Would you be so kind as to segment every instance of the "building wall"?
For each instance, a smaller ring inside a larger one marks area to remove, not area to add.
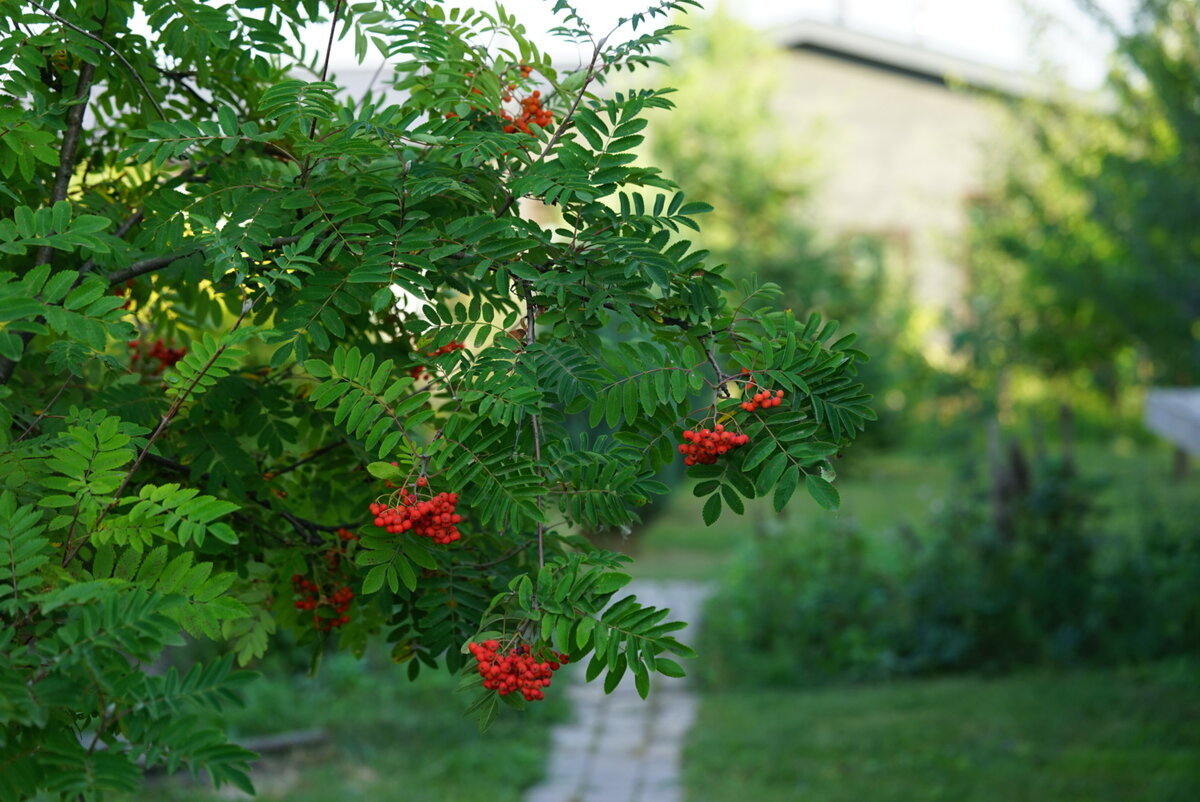
[[[982,191],[988,150],[998,145],[1002,111],[995,101],[957,89],[810,51],[793,50],[788,53],[786,81],[777,99],[779,116],[815,150],[817,173],[811,206],[816,224],[832,235],[863,232],[884,235],[893,245],[888,254],[910,271],[917,302],[935,308],[952,305],[961,295],[968,201]]]

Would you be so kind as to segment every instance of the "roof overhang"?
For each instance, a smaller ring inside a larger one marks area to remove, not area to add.
[[[1051,93],[1046,81],[1030,75],[976,62],[928,49],[917,44],[908,44],[878,37],[841,26],[812,20],[804,20],[772,28],[766,33],[777,45],[789,49],[809,51],[905,76],[916,80],[947,86],[956,84],[1018,97],[1045,97]]]

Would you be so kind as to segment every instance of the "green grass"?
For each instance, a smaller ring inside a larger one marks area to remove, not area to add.
[[[379,658],[357,661],[345,654],[328,658],[316,678],[305,677],[276,664],[246,691],[247,706],[229,717],[236,737],[318,727],[326,729],[331,737],[328,745],[261,762],[254,774],[259,800],[266,802],[446,802],[520,802],[524,790],[543,777],[549,726],[566,713],[565,700],[555,695],[521,713],[502,707],[499,721],[485,734],[478,733],[475,723],[462,715],[470,697],[455,692],[457,680],[441,672],[423,672],[416,682],[409,683],[403,667]],[[206,802],[229,796],[181,779],[159,780],[138,799],[154,798],[169,802]]]
[[[706,696],[687,744],[684,760],[688,802],[862,802],[925,802],[932,799],[959,802],[1166,802],[1200,800],[1200,687],[1195,666],[1177,664],[1140,670],[1019,675],[1001,679],[962,678],[899,682],[883,685],[774,692],[736,691]]]

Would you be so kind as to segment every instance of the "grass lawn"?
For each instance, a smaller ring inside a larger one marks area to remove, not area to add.
[[[310,678],[277,668],[246,690],[247,707],[233,712],[232,723],[237,735],[248,736],[321,726],[332,735],[327,745],[263,761],[254,774],[259,800],[270,802],[520,802],[524,789],[536,783],[544,774],[549,726],[567,712],[564,700],[554,695],[520,713],[502,707],[500,718],[486,734],[479,735],[475,723],[461,715],[470,698],[455,692],[457,680],[439,672],[424,672],[414,684],[407,681],[404,668],[382,658],[357,661],[345,654],[328,657],[317,677]],[[183,779],[155,780],[137,800],[153,798],[165,802],[197,802],[231,798],[227,788],[218,793]]]
[[[1131,802],[1188,802],[1200,798],[1200,687],[1195,666],[1177,664],[1136,670],[1055,674],[1027,674],[998,679],[961,678],[895,682],[881,685],[773,692],[735,691],[706,696],[683,758],[689,802],[864,802],[914,802],[930,800],[961,802]]]

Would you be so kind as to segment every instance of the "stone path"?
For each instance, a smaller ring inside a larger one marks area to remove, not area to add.
[[[644,701],[636,694],[632,677],[628,672],[612,695],[604,695],[602,680],[587,684],[581,667],[574,669],[567,692],[573,707],[573,720],[553,729],[550,760],[546,780],[528,792],[526,802],[681,802],[683,797],[680,772],[683,738],[694,720],[697,702],[684,680],[652,675],[650,697]],[[686,620],[694,626],[699,619],[701,604],[709,589],[703,584],[684,581],[637,581],[626,588],[645,604],[671,608],[671,620]],[[685,643],[692,627],[682,632]]]

